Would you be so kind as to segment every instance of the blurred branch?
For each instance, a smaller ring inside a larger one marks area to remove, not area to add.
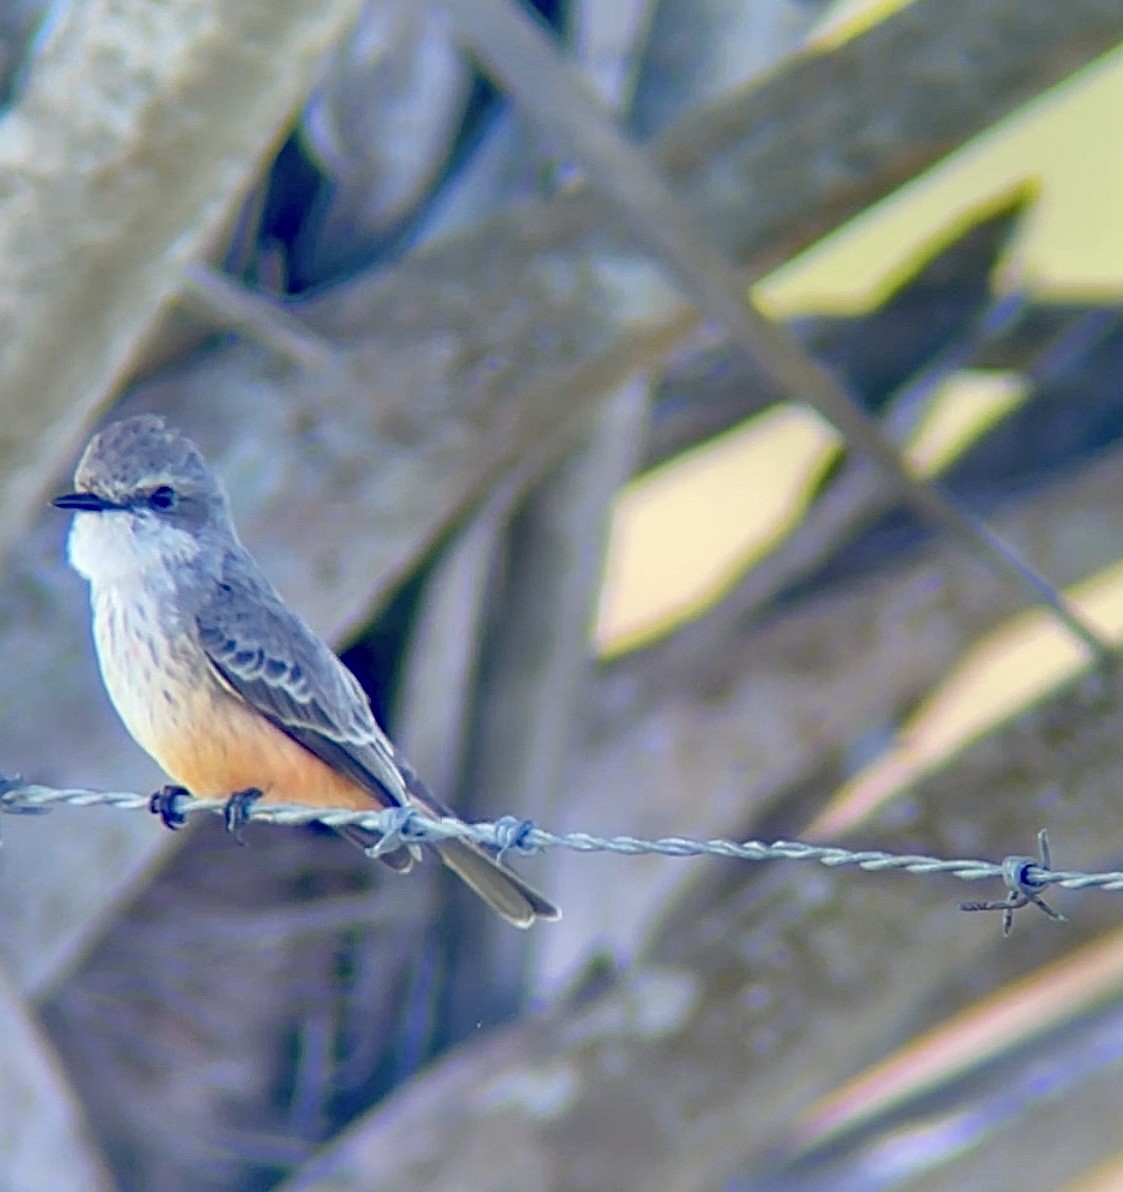
[[[0,1020],[5,1025],[0,1035],[0,1087],[3,1099],[3,1128],[0,1134],[0,1188],[12,1192],[44,1188],[68,1188],[107,1192],[114,1186],[87,1132],[75,1097],[49,1039],[44,1036],[26,1005],[0,972]]]
[[[985,555],[1022,585],[1028,600],[1044,605],[1101,663],[1110,659],[1110,648],[1046,578],[1034,573],[994,533],[937,487],[919,477],[874,420],[826,368],[806,354],[789,330],[765,317],[745,293],[743,280],[692,214],[675,197],[643,153],[628,144],[603,108],[529,15],[508,0],[445,0],[469,48],[512,93],[516,101],[586,169],[592,186],[607,196],[705,315],[721,323],[793,399],[807,402],[843,433],[850,448],[866,455],[913,508],[938,527]]]
[[[495,577],[504,530],[515,494],[503,485],[442,550],[427,577],[409,639],[405,673],[399,687],[394,716],[395,735],[407,756],[435,791],[454,792],[464,756],[481,635],[490,589]]]
[[[660,0],[655,4],[634,102],[628,114],[627,126],[644,141],[684,114],[714,102],[770,69],[800,45],[829,4],[829,0],[759,0],[747,5],[740,0]]]
[[[460,781],[443,788],[456,794],[454,805],[473,815],[498,814],[504,807],[518,807],[523,815],[548,817],[562,795],[566,761],[574,741],[579,692],[588,669],[588,643],[602,578],[602,556],[615,496],[635,468],[647,423],[648,383],[644,373],[625,380],[601,408],[586,416],[578,442],[533,485],[490,546],[496,565],[486,616],[475,621],[475,646],[482,664],[474,686],[472,706],[464,705],[471,735],[457,759],[461,764]],[[525,1004],[533,938],[503,931],[491,916],[457,906],[442,1021],[445,1036],[451,1044],[493,1023],[515,1017]],[[627,106],[634,81],[639,47],[651,13],[651,0],[609,6],[580,4],[572,15],[574,52],[600,93],[617,108]],[[477,979],[481,970],[490,974],[485,987]]]
[[[766,608],[787,589],[793,588],[850,543],[863,530],[897,506],[896,496],[878,468],[869,460],[860,456],[846,460],[792,531],[748,571],[714,614],[743,624]],[[996,324],[1002,324],[1006,304],[1000,302],[983,310],[959,341],[949,345],[888,399],[881,419],[886,439],[902,450],[934,402],[939,387],[958,370],[967,367]]]
[[[311,6],[291,0],[180,0],[173,4],[105,1],[66,6],[36,56],[24,92],[0,125],[0,170],[7,181],[0,197],[0,253],[5,263],[0,289],[0,314],[5,330],[0,376],[5,415],[0,444],[0,552],[7,552],[27,522],[49,476],[56,474],[87,431],[93,412],[125,378],[146,331],[178,289],[183,262],[202,255],[211,236],[298,104],[310,90],[320,59],[359,9],[358,0],[336,0]]]
[[[588,643],[602,577],[602,557],[614,496],[634,469],[647,418],[647,380],[641,376],[619,388],[589,426],[583,442],[534,488],[508,527],[505,557],[484,634],[473,721],[456,807],[474,816],[491,816],[517,809],[520,816],[548,821],[563,802],[589,668]],[[516,1014],[525,1003],[532,939],[506,931],[492,917],[474,914],[456,934],[458,955],[450,992],[448,1030],[453,1041]],[[484,990],[477,980],[481,968],[491,974]]]
[[[852,317],[813,317],[794,320],[791,327],[805,349],[841,376],[870,410],[879,412],[891,395],[936,357],[977,334],[977,326],[993,302],[992,275],[1020,230],[1035,197],[1034,189],[1021,185],[958,218],[950,229],[940,229],[913,257],[896,268],[900,283],[877,309]],[[786,399],[783,389],[745,352],[710,331],[702,346],[678,351],[657,383],[644,467],[654,467]],[[1031,352],[1028,348],[1020,357],[1008,352],[1005,368],[1023,368]],[[1045,332],[1033,342],[1033,352],[1047,336]],[[995,342],[990,340],[985,349],[994,356]]]
[[[643,791],[643,799],[629,800],[631,831],[660,836],[689,816],[693,831],[704,836],[736,834],[797,835],[853,770],[854,759],[881,751],[901,723],[972,643],[1018,609],[1017,590],[990,577],[979,559],[946,542],[931,541],[768,620],[731,616],[721,604],[668,640],[606,666],[586,697],[583,742],[574,754],[567,799],[554,822],[567,829],[606,832],[617,829],[616,800],[606,792]],[[598,945],[619,956],[630,956],[660,921],[665,906],[698,876],[663,860],[636,861],[623,888],[610,865],[552,856],[546,884],[567,915],[557,929],[541,936],[543,984],[561,980]],[[1067,585],[1119,560],[1120,530],[1109,518],[1089,518],[1088,509],[1116,509],[1123,501],[1123,450],[1118,447],[1093,463],[1001,508],[995,524],[1031,558]],[[1010,836],[975,843],[982,851],[1007,852]],[[1010,831],[1029,835],[1049,819]]]
[[[654,142],[654,158],[714,241],[734,261],[747,264],[753,280],[952,152],[968,139],[1123,41],[1123,16],[1110,0],[1077,0],[1064,6],[1027,6],[1017,0],[915,0],[859,36],[828,50],[807,52],[764,81],[681,120]]]
[[[182,274],[182,296],[195,302],[225,330],[237,329],[247,337],[302,366],[327,370],[342,363],[343,354],[332,341],[311,331],[293,315],[263,295],[255,294],[226,275],[206,265],[195,262],[187,265]]]
[[[958,1071],[913,1087],[880,1117],[817,1149],[825,1160],[809,1170],[807,1148],[802,1148],[796,1182],[801,1187],[840,1187],[852,1181],[855,1162],[869,1171],[915,1124],[930,1114],[934,1100],[955,1107],[951,1115],[960,1127],[958,1144],[936,1155],[905,1146],[893,1156],[897,1185],[932,1192],[959,1192],[966,1188],[1003,1187],[1012,1171],[1018,1171],[1023,1192],[1069,1189],[1085,1192],[1113,1192],[1123,1185],[1123,1156],[1119,1139],[1117,1101],[1123,1067],[1117,1043],[1121,1018],[1118,934],[1107,931],[1094,943],[1054,966],[1045,966],[987,998],[976,1021],[951,1021],[937,1044],[947,1042],[959,1060]],[[1008,1035],[996,1054],[988,1054],[994,1034],[1002,1035],[1004,1026]],[[1052,1020],[1041,1021],[1040,1004],[1054,1002]],[[959,1028],[980,1028],[974,1040],[956,1036]],[[1040,1013],[1037,1022],[1025,1023],[1027,1006]],[[764,1186],[785,1187],[785,1172]],[[988,1009],[995,1012],[991,1020],[980,1020]],[[1029,1027],[1017,1034],[1012,1022]]]
[[[432,884],[424,880],[378,882],[377,870],[354,849],[330,834],[255,828],[248,848],[237,848],[216,817],[206,816],[192,829],[189,842],[118,913],[83,964],[37,1004],[100,1142],[125,1187],[170,1192],[272,1186],[282,1170],[315,1154],[332,1097],[354,1092],[355,1066],[366,1064],[361,1081],[392,1047],[395,1034],[407,1017],[412,982],[433,913]],[[52,813],[50,819],[99,817],[96,812]],[[103,818],[130,820],[154,818],[137,811]],[[4,817],[4,834],[20,817]]]

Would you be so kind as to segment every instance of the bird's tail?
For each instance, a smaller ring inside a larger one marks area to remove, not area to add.
[[[495,849],[468,839],[451,839],[436,843],[435,847],[443,862],[495,911],[510,923],[521,928],[529,928],[536,920],[555,921],[561,918],[560,909],[504,864]],[[405,784],[408,801],[433,818],[456,817],[455,813],[428,789],[401,755],[395,749],[394,758]]]
[[[433,847],[446,865],[495,911],[513,925],[528,929],[536,920],[555,921],[561,918],[561,911],[502,861],[496,849],[467,839],[449,839],[433,843]],[[407,802],[434,819],[459,817],[429,790],[398,751],[386,740],[398,781],[391,797]],[[379,860],[400,872],[408,872],[422,852],[417,845],[413,844],[377,855]],[[336,830],[367,852],[380,838],[368,830],[351,826],[341,826]]]
[[[515,926],[527,929],[537,920],[557,921],[561,916],[560,910],[522,878],[481,846],[466,840],[446,840],[435,846],[443,862],[495,911]]]

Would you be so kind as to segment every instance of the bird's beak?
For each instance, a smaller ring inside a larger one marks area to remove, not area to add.
[[[92,512],[99,512],[117,508],[115,503],[94,493],[77,491],[60,495],[54,498],[50,503],[55,507],[62,510]]]

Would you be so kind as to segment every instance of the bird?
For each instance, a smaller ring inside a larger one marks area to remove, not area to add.
[[[52,505],[73,515],[67,546],[68,563],[89,582],[94,644],[104,685],[117,714],[134,739],[173,780],[152,798],[152,806],[172,828],[183,822],[178,800],[187,796],[225,799],[228,827],[238,829],[256,800],[356,810],[411,808],[433,818],[455,815],[428,789],[377,722],[368,698],[355,676],[301,617],[286,604],[238,537],[223,484],[193,442],[159,415],[141,414],[113,422],[92,437],[77,465],[73,490],[53,498]],[[503,862],[496,848],[458,837],[431,844],[441,860],[496,912],[518,928],[560,918],[560,910]],[[339,832],[399,872],[410,870],[420,854],[417,845],[391,847],[368,829],[341,825]]]

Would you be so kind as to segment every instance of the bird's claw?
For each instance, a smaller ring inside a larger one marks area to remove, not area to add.
[[[263,790],[256,788],[250,788],[234,793],[228,799],[222,812],[227,831],[234,835],[236,841],[243,847],[246,843],[241,834],[242,830],[250,820],[252,807],[263,795]]]
[[[151,813],[158,815],[166,828],[176,830],[186,825],[186,816],[181,807],[183,801],[190,798],[190,792],[182,786],[167,785],[152,794],[149,800],[149,809]]]

